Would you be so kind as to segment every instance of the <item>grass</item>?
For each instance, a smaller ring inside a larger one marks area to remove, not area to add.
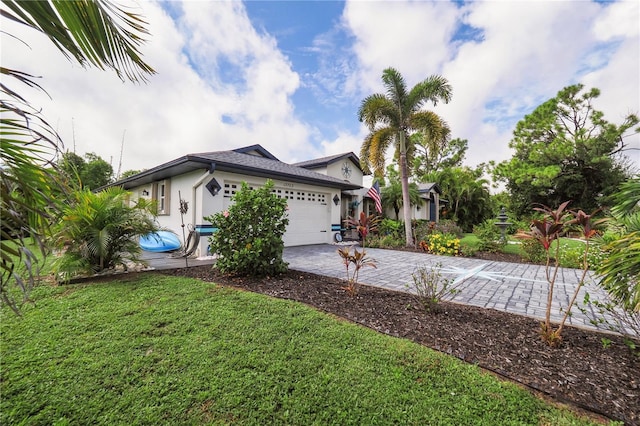
[[[374,424],[574,425],[591,424],[567,411],[549,405],[513,384],[502,382],[473,366],[405,340],[384,336],[297,303],[230,289],[192,279],[145,274],[114,281],[72,286],[40,286],[33,291],[34,305],[25,307],[23,319],[16,317],[4,306],[1,313],[0,424],[256,424]]]

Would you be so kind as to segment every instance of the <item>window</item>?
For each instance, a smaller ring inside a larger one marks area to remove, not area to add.
[[[152,199],[156,201],[158,210],[158,215],[170,215],[170,180],[163,180],[153,184],[153,194]]]

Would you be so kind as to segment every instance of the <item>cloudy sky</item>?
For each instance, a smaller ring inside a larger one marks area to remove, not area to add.
[[[381,70],[391,66],[401,71],[409,87],[435,73],[446,77],[454,88],[452,102],[429,107],[449,122],[453,137],[469,139],[468,165],[511,158],[508,144],[516,122],[567,85],[579,83],[602,90],[596,105],[610,122],[620,123],[628,113],[640,113],[640,5],[637,1],[601,2],[577,1],[492,1],[488,2],[408,1],[281,1],[225,2],[219,1],[125,2],[149,22],[150,37],[142,49],[145,60],[158,72],[145,84],[122,83],[113,73],[83,68],[66,60],[42,35],[19,28],[2,18],[2,30],[18,36],[28,47],[2,33],[2,65],[37,75],[51,98],[36,91],[21,90],[57,130],[68,149],[79,154],[94,152],[118,168],[121,143],[125,139],[121,170],[149,168],[189,153],[223,150],[259,143],[283,161],[293,162],[350,151],[357,153],[367,130],[357,120],[357,110],[363,98],[381,90]],[[640,138],[636,136],[628,141],[640,149]],[[629,154],[640,165],[640,150]]]

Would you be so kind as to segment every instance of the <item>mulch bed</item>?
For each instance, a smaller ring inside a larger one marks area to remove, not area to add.
[[[221,274],[209,265],[163,272],[172,275],[192,277],[280,298],[298,301],[389,335],[408,339],[474,364],[532,389],[557,401],[628,424],[640,425],[640,357],[634,356],[619,336],[569,327],[563,331],[563,344],[558,348],[551,348],[542,342],[538,334],[539,324],[537,320],[495,310],[444,302],[440,313],[426,313],[414,297],[408,294],[360,285],[358,295],[352,298],[346,294],[341,280],[292,270],[280,276],[264,278],[230,277]],[[605,349],[602,338],[612,341]]]

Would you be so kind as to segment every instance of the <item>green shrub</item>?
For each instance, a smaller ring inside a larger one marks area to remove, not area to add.
[[[287,271],[287,265],[282,258],[284,246],[283,238],[288,222],[286,211],[287,203],[286,199],[279,198],[272,192],[273,184],[270,180],[263,187],[253,190],[243,181],[241,189],[233,196],[233,203],[228,210],[204,218],[218,230],[209,240],[212,252],[218,255],[216,266],[221,272],[239,275],[265,276],[278,274]]]
[[[477,236],[479,240],[478,251],[496,252],[500,252],[505,244],[501,240],[501,231],[495,224],[495,219],[488,219],[478,225],[474,226],[473,230],[473,234]]]
[[[525,239],[522,241],[521,248],[525,260],[534,263],[544,263],[546,259],[547,254],[542,244],[535,240],[531,239]]]
[[[577,246],[570,246],[565,243],[561,243],[560,250],[560,265],[564,267],[581,269],[583,267],[583,263],[585,247]],[[602,245],[593,243],[589,245],[587,253],[587,264],[589,269],[593,270],[598,268],[602,262],[606,254],[602,249]]]
[[[435,223],[433,227],[433,232],[444,234],[449,234],[453,235],[457,238],[463,238],[464,233],[461,227],[456,224],[456,222],[450,219],[445,219]]]
[[[391,236],[395,237],[400,238],[404,236],[404,227],[403,222],[391,219],[384,218],[378,226],[378,231],[381,236]]]
[[[75,191],[71,196],[71,201],[63,208],[63,219],[55,229],[54,238],[54,245],[63,254],[53,262],[53,269],[59,279],[67,280],[75,275],[96,273],[119,266],[127,267],[127,262],[137,262],[140,248],[135,238],[159,230],[154,220],[155,204],[140,198],[134,206],[129,206],[127,200],[129,193],[121,188],[112,187],[95,194],[88,189]]]
[[[413,230],[415,241],[427,240],[430,234],[434,232],[435,222],[432,222],[424,220],[413,220],[412,223]]]

